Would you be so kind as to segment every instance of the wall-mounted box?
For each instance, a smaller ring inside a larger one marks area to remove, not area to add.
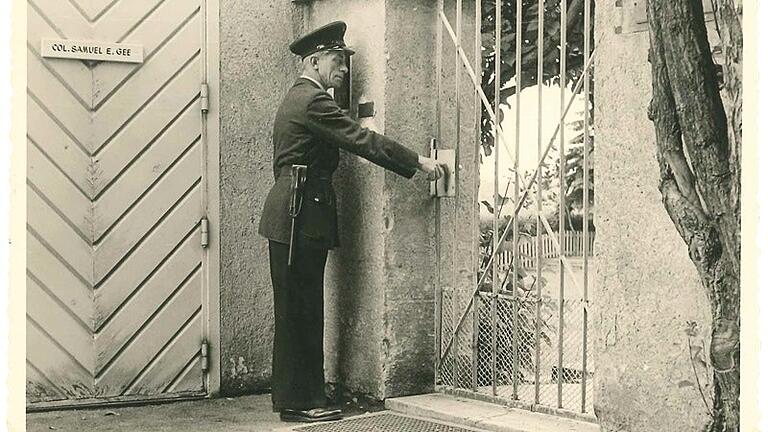
[[[616,32],[624,34],[640,32],[648,30],[647,8],[647,0],[616,0],[616,6],[621,8],[621,21],[616,28]],[[702,0],[705,16],[705,21],[713,21],[714,17],[712,0]]]
[[[374,102],[366,102],[364,103],[358,104],[358,118],[363,119],[361,118],[366,118],[375,116],[375,106]]]

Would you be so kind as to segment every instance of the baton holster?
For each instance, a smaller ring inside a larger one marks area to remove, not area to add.
[[[293,164],[291,168],[291,197],[289,211],[289,215],[291,219],[291,227],[289,245],[288,266],[291,266],[293,262],[294,249],[296,230],[296,220],[301,211],[303,196],[303,189],[307,174],[307,165],[297,165]]]

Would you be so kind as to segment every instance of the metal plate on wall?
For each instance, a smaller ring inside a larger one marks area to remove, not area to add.
[[[456,193],[455,153],[455,149],[437,149],[434,158],[445,164],[449,167],[449,172],[438,180],[430,183],[430,195],[438,197],[455,197]]]

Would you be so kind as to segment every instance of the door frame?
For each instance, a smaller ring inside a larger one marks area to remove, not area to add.
[[[201,0],[205,22],[203,26],[202,51],[204,58],[204,78],[208,85],[210,103],[207,115],[203,116],[203,131],[206,135],[206,168],[204,172],[206,176],[206,214],[209,221],[209,244],[204,253],[205,267],[207,271],[202,301],[205,314],[204,337],[209,343],[208,357],[209,367],[205,377],[204,387],[208,397],[215,396],[219,393],[221,380],[220,317],[220,199],[219,191],[220,181],[220,147],[219,143],[220,133],[220,113],[219,106],[220,84],[219,53],[219,5],[217,0]]]

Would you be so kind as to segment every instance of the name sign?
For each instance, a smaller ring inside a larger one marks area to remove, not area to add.
[[[93,41],[80,41],[57,39],[43,39],[41,43],[41,52],[43,57],[50,58],[58,58],[101,61],[136,63],[143,63],[143,45],[133,44],[108,43]]]

